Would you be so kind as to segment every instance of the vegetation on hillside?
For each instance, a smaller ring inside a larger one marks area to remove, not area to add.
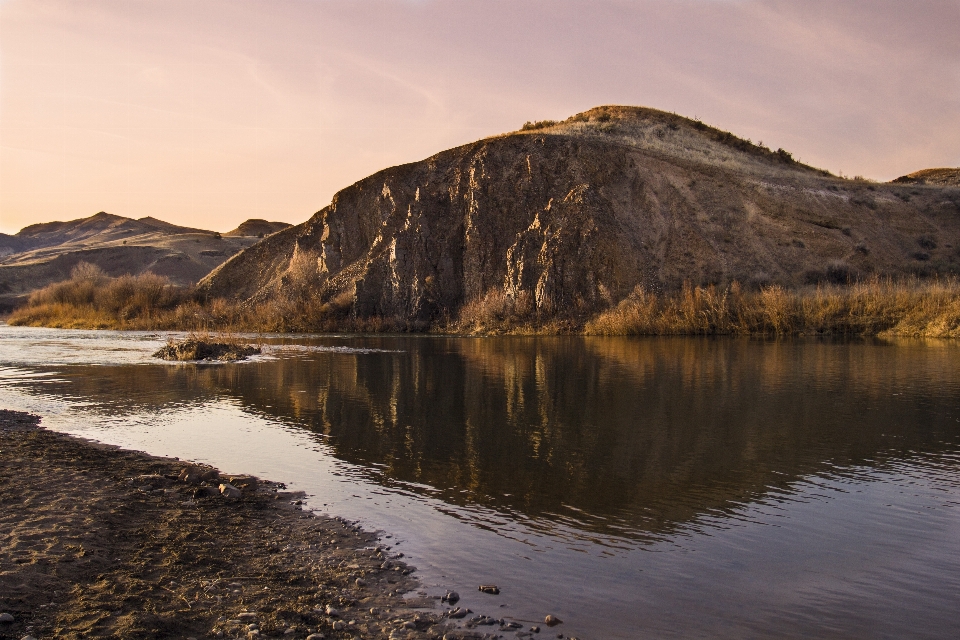
[[[823,284],[792,290],[775,285],[747,291],[740,285],[696,287],[688,285],[674,293],[658,293],[638,287],[623,300],[592,316],[570,314],[541,318],[529,297],[509,297],[499,288],[463,305],[456,318],[442,318],[431,324],[387,317],[357,318],[350,314],[352,300],[342,296],[323,303],[311,295],[309,283],[289,287],[287,293],[260,304],[200,299],[192,289],[175,287],[163,278],[151,274],[110,278],[95,266],[82,263],[75,268],[70,279],[36,291],[25,306],[15,311],[8,320],[12,325],[78,328],[209,331],[303,332],[440,332],[470,334],[531,334],[584,333],[594,335],[818,335],[960,337],[960,279],[896,280],[879,278],[846,284]]]

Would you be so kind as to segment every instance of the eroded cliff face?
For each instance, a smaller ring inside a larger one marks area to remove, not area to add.
[[[331,204],[304,223],[272,235],[223,264],[200,284],[209,296],[263,301],[278,296],[307,297],[339,305],[356,317],[380,316],[426,322],[454,318],[464,303],[494,292],[532,306],[540,317],[578,317],[618,302],[638,285],[655,290],[674,289],[684,283],[802,284],[826,273],[828,263],[848,274],[903,274],[936,264],[938,269],[953,269],[959,244],[960,190],[953,188],[874,184],[839,179],[695,122],[648,109],[600,108],[550,127],[492,138],[441,153],[424,161],[386,169],[339,192]]]

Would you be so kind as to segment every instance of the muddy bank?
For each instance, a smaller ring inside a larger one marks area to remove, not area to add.
[[[232,638],[482,638],[519,630],[495,626],[491,618],[460,617],[434,599],[402,598],[419,586],[411,568],[391,554],[387,537],[365,532],[346,521],[300,511],[299,495],[286,491],[284,485],[245,476],[215,477],[215,469],[190,469],[182,462],[106,446],[41,429],[38,417],[0,409],[0,613],[8,613],[14,620],[0,623],[0,638]]]

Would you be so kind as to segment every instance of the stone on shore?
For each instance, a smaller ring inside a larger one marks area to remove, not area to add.
[[[243,493],[238,488],[229,483],[220,483],[219,488],[220,492],[223,497],[230,499],[239,499]]]

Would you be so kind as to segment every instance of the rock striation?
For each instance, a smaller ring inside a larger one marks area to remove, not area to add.
[[[385,169],[337,193],[330,204],[303,223],[269,236],[214,269],[198,286],[208,296],[260,302],[308,297],[356,317],[387,317],[429,323],[456,317],[465,304],[493,295],[525,305],[542,318],[581,317],[620,301],[638,285],[654,291],[675,290],[685,282],[698,285],[740,282],[749,287],[777,283],[789,286],[872,275],[927,275],[960,271],[960,188],[926,184],[883,184],[841,178],[797,162],[784,149],[773,151],[697,121],[642,107],[598,107],[559,123],[539,121],[520,130],[445,151],[422,161]]]

